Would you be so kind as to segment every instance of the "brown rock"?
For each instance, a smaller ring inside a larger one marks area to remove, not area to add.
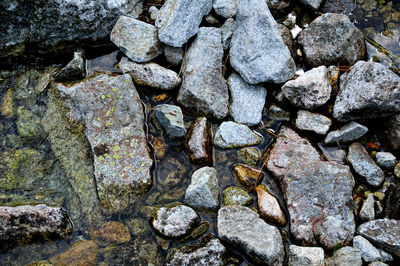
[[[54,265],[60,266],[75,265],[96,265],[97,261],[97,257],[99,250],[98,246],[95,241],[87,240],[81,240],[76,242],[69,248],[63,252],[49,259],[50,262]]]
[[[264,176],[264,174],[259,170],[250,167],[245,165],[240,164],[235,166],[233,170],[235,178],[243,187],[249,191],[253,191],[255,188],[257,186]]]
[[[169,96],[168,93],[165,92],[154,96],[153,99],[154,101],[158,102],[162,102],[168,99]]]
[[[201,166],[212,166],[213,162],[212,153],[212,139],[211,128],[210,124],[205,117],[201,117],[193,121],[189,128],[184,145],[185,145],[185,151],[192,163]]]
[[[268,191],[264,185],[260,185],[256,187],[257,196],[258,198],[258,205],[260,216],[270,222],[283,226],[287,223],[286,218],[283,212],[282,211],[278,201],[275,196],[274,196],[268,192]]]
[[[131,238],[130,234],[129,229],[125,224],[118,222],[114,221],[110,221],[102,224],[97,228],[91,228],[89,232],[89,234],[90,238],[110,243],[115,244],[121,244],[129,242]]]

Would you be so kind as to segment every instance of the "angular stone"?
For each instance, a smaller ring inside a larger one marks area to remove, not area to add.
[[[225,188],[222,193],[223,197],[223,202],[225,206],[232,205],[238,205],[245,206],[250,205],[253,201],[253,199],[251,195],[246,191],[241,188],[233,186]]]
[[[152,25],[135,19],[130,17],[125,16],[121,16],[116,23],[110,35],[110,39],[127,57],[136,62],[147,62],[158,56],[161,52],[161,48],[159,40],[157,34],[157,29]]]
[[[353,66],[343,82],[341,82],[339,94],[338,94],[334,105],[333,112],[334,117],[340,121],[346,121],[358,119],[385,117],[400,113],[400,77],[383,65],[378,63],[372,62],[359,61]]]
[[[184,55],[184,52],[182,48],[178,47],[173,47],[168,45],[164,45],[163,52],[164,55],[168,63],[174,65],[174,66],[179,65],[182,63]]]
[[[260,216],[270,222],[283,226],[287,223],[286,218],[282,210],[276,197],[269,193],[265,186],[264,185],[260,185],[256,187],[257,196],[258,200],[258,207],[260,215]]]
[[[233,246],[241,250],[253,261],[260,264],[275,265],[282,265],[283,263],[285,254],[281,236],[278,229],[273,226],[269,225],[259,218],[257,213],[246,207],[240,206],[229,206],[221,208],[218,212],[217,223],[219,237]]]
[[[351,22],[347,16],[340,14],[327,13],[322,15],[317,18],[306,28],[301,32],[298,38],[298,41],[302,48],[305,59],[308,64],[312,66],[327,65],[339,65],[350,66],[363,58],[366,52],[363,34]]]
[[[236,15],[238,0],[214,0],[213,3],[213,8],[216,14],[225,18],[230,18],[235,16]]]
[[[251,147],[246,147],[248,148],[243,148],[238,151],[238,155],[240,159],[241,159],[247,164],[253,167],[255,167],[259,160],[261,156],[260,152],[257,148]]]
[[[304,163],[291,167],[285,178],[281,179],[281,185],[290,217],[290,225],[292,234],[295,239],[305,245],[322,245],[324,248],[332,250],[338,245],[346,245],[351,242],[355,231],[355,223],[353,215],[353,203],[352,192],[355,182],[349,167],[330,162],[320,161]]]
[[[352,121],[353,122],[348,123],[338,130],[333,131],[329,132],[324,141],[325,144],[333,144],[350,142],[358,139],[365,135],[368,132],[368,128],[356,122]]]
[[[215,135],[214,140],[214,144],[218,147],[224,149],[230,149],[255,145],[259,144],[262,140],[261,136],[257,134],[245,125],[240,124],[230,121],[226,122],[223,122],[218,129]]]
[[[223,48],[225,51],[229,50],[232,37],[235,29],[236,23],[234,19],[232,18],[228,18],[221,27],[221,33]]]
[[[211,125],[205,117],[200,117],[193,121],[188,130],[185,141],[184,145],[186,154],[192,163],[201,166],[212,166],[213,163],[212,150],[213,152],[212,141]]]
[[[49,260],[52,264],[50,265],[96,265],[99,251],[99,248],[95,241],[88,240],[79,240],[71,244],[73,245],[63,252],[50,258]],[[41,264],[36,266],[43,265]]]
[[[385,176],[383,171],[379,168],[369,154],[365,147],[360,143],[357,142],[350,145],[348,154],[347,158],[350,163],[357,174],[361,175],[366,179],[367,183],[371,185],[376,187],[380,185],[384,179]]]
[[[205,166],[195,171],[191,177],[191,182],[186,190],[185,197],[185,203],[197,209],[217,210],[219,206],[219,187],[218,176],[217,172],[214,168]]]
[[[201,23],[203,16],[207,15],[211,10],[212,6],[212,0],[200,0],[196,1],[186,0],[167,0],[161,9],[155,24],[158,30],[158,35],[162,43],[164,43],[174,47],[180,47],[188,41],[193,36],[198,33],[200,23]]]
[[[234,73],[229,77],[227,82],[228,84],[230,95],[230,114],[235,122],[247,125],[252,126],[259,124],[261,120],[262,116],[262,111],[264,107],[267,94],[266,90],[263,86],[249,84],[245,81],[238,75]]]
[[[295,75],[295,64],[290,54],[289,50],[283,41],[276,22],[272,16],[265,0],[243,0],[238,2],[236,21],[236,28],[231,41],[230,58],[231,65],[242,77],[247,83],[254,84],[263,82],[284,83]]]
[[[327,147],[325,146],[321,143],[319,143],[318,146],[328,161],[336,162],[342,164],[343,164],[347,154],[346,155],[346,151],[339,148],[333,147]]]
[[[292,0],[266,0],[268,4],[268,6],[271,12],[275,19],[281,18],[288,14],[292,8]]]
[[[286,99],[287,99],[294,105],[299,108],[303,108],[308,110],[316,108],[321,106],[325,104],[330,98],[332,89],[330,85],[327,68],[324,66],[319,66],[321,67],[314,68],[306,72],[295,80],[291,80],[285,83],[282,87],[282,91]]]
[[[162,90],[171,90],[177,87],[181,82],[181,80],[176,72],[163,67],[155,63],[150,62],[150,63],[139,64],[128,60],[126,57],[123,57],[119,63],[119,67],[125,75],[125,73],[130,74],[135,83],[139,85],[143,85]]]
[[[315,10],[319,9],[320,6],[323,1],[324,0],[300,0],[300,2],[309,7],[310,7]]]
[[[322,12],[327,13],[340,13],[345,14],[348,16],[350,16],[354,10],[357,6],[357,5],[358,4],[351,0],[327,0],[322,8]]]
[[[396,158],[392,153],[386,152],[377,152],[376,155],[376,161],[379,166],[385,169],[390,169],[388,170],[394,169],[394,168],[396,164]]]
[[[131,236],[129,230],[129,228],[124,224],[120,222],[113,221],[109,221],[92,228],[89,231],[89,235],[91,239],[97,240],[113,244],[121,244],[129,242],[131,240]]]
[[[318,114],[302,110],[299,110],[297,114],[296,125],[297,128],[301,130],[312,131],[318,134],[320,134],[325,135],[329,129],[332,123],[331,119],[325,116]]]
[[[360,217],[362,221],[370,221],[374,219],[375,218],[374,201],[374,197],[372,193],[370,193],[367,198],[364,202],[361,209],[359,213],[359,217]]]
[[[269,107],[268,112],[268,116],[272,119],[282,121],[290,121],[290,116],[291,116],[290,112],[284,110],[278,106],[274,104],[273,104]]]
[[[229,97],[228,88],[221,72],[223,54],[223,50],[221,40],[221,30],[216,28],[206,27],[201,27],[197,37],[190,47],[186,55],[184,67],[182,71],[183,79],[181,88],[178,94],[177,101],[191,113],[207,116],[208,118],[221,119],[228,115]]]
[[[162,104],[156,106],[154,110],[154,115],[157,119],[164,131],[164,132],[169,139],[177,139],[185,137],[185,129],[183,121],[183,114],[180,107],[173,105],[166,104]]]
[[[325,266],[356,266],[362,266],[361,252],[358,248],[350,247],[351,246],[347,246],[341,248],[331,257],[325,260]]]
[[[256,186],[260,183],[264,176],[264,174],[260,171],[245,165],[239,164],[240,165],[236,165],[233,169],[233,171],[235,178],[239,184],[243,186],[246,190],[251,191],[255,190]]]
[[[396,115],[394,116],[389,118],[384,122],[384,126],[383,133],[385,138],[388,139],[390,146],[394,149],[399,149],[400,147],[400,141],[399,143],[400,135],[400,115]]]
[[[356,248],[360,249],[362,258],[365,262],[371,262],[375,261],[382,260],[380,251],[369,242],[368,240],[361,236],[355,236],[353,240],[353,246]]]
[[[86,75],[86,61],[85,57],[84,52],[83,50],[79,50],[74,52],[74,56],[73,58],[67,65],[54,75],[54,79],[57,81],[66,82],[70,81],[74,81],[83,79]]]
[[[131,78],[128,74],[113,77],[102,74],[69,87],[59,84],[58,89],[69,97],[71,108],[71,114],[73,118],[82,121],[85,125],[85,134],[90,144],[94,158],[94,173],[96,181],[98,195],[103,208],[108,213],[118,213],[124,210],[141,195],[148,191],[152,184],[151,170],[153,161],[149,154],[148,146],[144,126],[144,116],[142,104]]]
[[[318,247],[307,247],[292,245],[290,245],[289,250],[289,265],[294,266],[319,266],[324,265],[324,251],[322,248]]]

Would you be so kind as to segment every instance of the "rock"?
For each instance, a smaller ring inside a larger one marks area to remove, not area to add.
[[[180,205],[175,207],[170,208],[162,207],[158,210],[156,214],[156,218],[152,221],[152,225],[157,232],[166,237],[173,238],[179,238],[184,236],[190,232],[200,221],[200,218],[195,211],[191,208],[184,205]]]
[[[388,140],[391,147],[396,150],[400,148],[400,142],[398,141],[400,138],[400,115],[396,115],[394,116],[389,118],[383,123],[384,128],[383,130],[384,138]]]
[[[240,124],[230,121],[226,122],[223,122],[218,129],[215,135],[214,140],[214,144],[218,147],[224,149],[230,149],[255,145],[259,144],[262,140],[261,136],[257,134],[245,125]]]
[[[357,233],[365,238],[377,246],[389,253],[396,256],[400,256],[400,220],[389,219],[379,219],[371,221],[364,223],[357,228]]]
[[[276,142],[273,146],[267,165],[268,170],[278,179],[283,179],[286,174],[289,170],[291,166],[308,162],[316,161],[320,161],[320,156],[316,149],[311,145],[311,143],[297,135],[293,130],[283,125],[278,135],[281,136],[277,138]]]
[[[302,48],[303,54],[307,63],[312,66],[327,65],[337,65],[352,66],[359,60],[363,59],[366,52],[363,34],[351,22],[347,16],[340,14],[327,13],[322,15],[317,18],[306,28],[301,32],[298,38],[298,41]]]
[[[342,164],[343,164],[347,154],[346,155],[346,151],[339,148],[333,147],[327,147],[325,146],[321,143],[319,143],[318,146],[328,161],[336,162]]]
[[[357,119],[373,118],[384,117],[394,115],[400,112],[400,77],[387,68],[383,65],[378,63],[372,62],[359,61],[353,66],[343,82],[341,82],[340,90],[335,102],[333,110],[333,114],[336,119],[340,121],[347,121]]]
[[[212,166],[213,162],[213,155],[212,140],[211,125],[205,117],[200,117],[193,121],[188,130],[185,141],[184,145],[186,154],[192,163],[199,166]]]
[[[193,240],[199,237],[208,231],[208,230],[210,226],[209,222],[201,222],[199,226],[194,229],[193,230],[190,234],[180,240],[180,242],[184,242],[188,241]]]
[[[129,74],[114,77],[102,74],[69,87],[59,84],[57,89],[67,95],[70,101],[71,111],[70,115],[75,119],[84,123],[85,127],[85,134],[90,144],[94,158],[94,173],[96,181],[98,195],[103,208],[108,213],[120,213],[139,197],[148,191],[152,184],[151,170],[153,161],[149,154],[148,146],[144,126],[144,115],[141,101]]]
[[[182,63],[184,55],[184,52],[182,48],[178,47],[173,47],[168,45],[164,45],[163,52],[164,56],[166,59],[168,63],[174,66],[179,65]]]
[[[263,82],[284,83],[295,75],[295,64],[293,59],[291,58],[289,50],[283,41],[276,22],[269,11],[267,4],[265,0],[246,0],[238,2],[236,21],[236,28],[231,41],[230,58],[231,65],[242,77],[247,82],[251,84],[255,84]]]
[[[377,152],[376,155],[376,161],[379,166],[385,169],[391,170],[394,169],[394,168],[396,164],[396,158],[392,153],[386,152]]]
[[[53,266],[53,264],[46,260],[41,260],[39,261],[34,262],[24,265],[27,266]]]
[[[218,176],[217,172],[214,168],[206,166],[195,171],[191,177],[191,182],[186,190],[185,197],[185,203],[197,209],[217,210],[219,206],[219,195]]]
[[[175,88],[180,84],[181,80],[176,72],[163,67],[155,63],[149,62],[151,63],[140,64],[130,61],[127,58],[123,57],[119,63],[119,67],[124,74],[126,73],[130,74],[135,83],[139,85],[147,86],[158,89],[163,90],[171,90]]]
[[[353,203],[352,192],[355,182],[349,167],[330,162],[320,161],[312,162],[298,162],[292,166],[284,178],[280,182],[290,217],[290,226],[292,234],[295,240],[305,245],[320,245],[327,249],[332,250],[338,245],[348,245],[352,240],[355,229],[355,224],[353,214]]]
[[[235,16],[236,15],[238,0],[214,0],[213,3],[213,8],[216,14],[225,18],[231,18]]]
[[[34,206],[26,205],[15,207],[0,206],[0,250],[5,250],[14,246],[30,243],[37,241],[46,241],[65,238],[72,233],[73,225],[67,213],[62,209],[58,207],[50,207],[43,204]]]
[[[369,263],[368,266],[387,266],[389,265],[380,261],[374,261],[376,262]]]
[[[99,251],[99,248],[95,241],[88,240],[79,240],[71,244],[73,245],[63,252],[50,258],[49,260],[52,264],[50,265],[96,265]]]
[[[174,105],[164,104],[160,104],[155,107],[154,111],[154,115],[157,119],[163,129],[166,136],[170,139],[177,139],[185,137],[185,129],[183,121],[183,114],[180,107]]]
[[[74,52],[74,58],[62,69],[57,73],[53,76],[56,81],[64,82],[81,80],[81,79],[85,78],[86,74],[86,61],[85,57],[84,52],[83,50],[79,50]]]
[[[216,18],[211,14],[207,15],[205,18],[206,22],[212,25],[218,24],[220,23],[218,19]]]
[[[399,163],[397,164],[396,165],[394,171],[395,176],[399,178],[400,178],[400,163]]]
[[[347,158],[350,163],[357,174],[361,175],[366,179],[367,183],[375,187],[379,186],[383,181],[385,176],[383,171],[380,169],[369,155],[367,150],[365,148],[361,143],[356,142],[350,145],[348,154]]]
[[[243,148],[239,150],[237,154],[238,154],[239,158],[241,159],[247,164],[253,167],[255,167],[259,160],[261,156],[260,152],[257,148],[251,147],[246,147],[248,148]]]
[[[222,60],[223,56],[223,50],[221,40],[221,30],[216,28],[206,27],[201,27],[197,37],[190,47],[186,55],[184,67],[182,71],[183,78],[182,85],[177,98],[178,102],[183,106],[191,113],[207,116],[208,118],[221,119],[228,115],[229,97],[228,88],[224,79],[221,73]]]
[[[263,179],[264,175],[261,171],[247,166],[246,165],[238,164],[240,165],[236,165],[233,169],[233,171],[235,178],[235,180],[247,190],[252,192],[261,181]]]
[[[168,149],[168,145],[165,141],[162,135],[159,137],[153,138],[152,143],[156,159],[163,159]]]
[[[368,240],[361,236],[355,236],[353,240],[353,246],[356,248],[360,249],[363,261],[368,262],[379,261],[383,259],[381,255],[381,251],[372,245]]]
[[[300,2],[307,6],[308,7],[309,7],[315,10],[319,9],[320,6],[323,1],[324,0],[300,0]]]
[[[325,13],[340,13],[344,14],[348,16],[351,15],[354,10],[357,6],[357,5],[358,4],[351,0],[327,0],[321,10]]]
[[[133,61],[138,62],[147,62],[153,59],[158,56],[161,52],[161,48],[159,40],[157,36],[157,29],[152,25],[135,19],[130,17],[125,16],[121,16],[116,23],[110,35],[110,39],[127,57]]]
[[[0,109],[1,116],[2,115],[7,118],[11,118],[14,116],[13,105],[12,91],[13,90],[9,89],[7,91],[2,97]]]
[[[325,116],[318,114],[302,110],[299,110],[297,113],[296,126],[298,129],[308,131],[312,131],[318,134],[325,135],[329,129],[332,123],[331,119]]]
[[[164,43],[174,47],[180,47],[187,42],[190,38],[198,33],[200,23],[201,23],[203,16],[207,15],[211,10],[212,6],[212,0],[201,0],[197,1],[183,0],[167,0],[161,9],[155,24],[158,30],[159,39]]]
[[[89,234],[90,238],[92,239],[101,241],[113,244],[121,244],[129,242],[131,240],[131,236],[129,230],[129,228],[124,224],[120,222],[112,221],[108,222],[105,222],[100,225],[90,229]]]
[[[375,218],[374,201],[374,197],[372,193],[370,193],[367,198],[364,202],[361,209],[359,213],[359,217],[364,221],[370,221],[374,219]]]
[[[303,108],[308,110],[317,108],[325,104],[330,98],[332,89],[330,85],[327,68],[324,66],[319,66],[321,67],[314,68],[306,72],[295,80],[291,80],[285,83],[282,88],[282,91],[286,99],[287,99],[294,105],[299,108]]]
[[[324,265],[324,251],[322,248],[318,247],[306,247],[293,245],[289,245],[289,265],[294,266],[304,266],[308,265],[313,266],[317,266]]]
[[[293,40],[294,40],[293,36],[289,28],[282,24],[277,24],[281,35],[283,40],[285,44],[288,48],[292,57],[292,58],[296,59],[297,57],[296,48]]]
[[[245,206],[250,205],[253,201],[253,199],[251,195],[246,191],[238,187],[233,186],[225,188],[222,193],[224,206],[231,205],[238,205]]]
[[[238,75],[234,73],[229,77],[227,82],[228,84],[230,95],[230,113],[234,121],[238,123],[244,124],[249,126],[253,126],[259,124],[262,117],[262,113],[265,103],[267,92],[265,88],[261,86],[257,85],[253,85],[249,84],[245,81]]]
[[[281,236],[278,229],[273,226],[269,225],[259,218],[257,213],[246,207],[240,206],[229,206],[221,208],[218,212],[217,222],[218,232],[218,237],[226,242],[242,251],[255,263],[273,265],[282,265],[283,263],[285,254]]]
[[[276,197],[269,193],[265,186],[264,185],[260,185],[256,187],[256,189],[258,200],[258,206],[259,212],[261,217],[265,219],[269,222],[271,222],[281,226],[283,226],[287,223],[286,218],[282,210]]]
[[[236,23],[234,19],[232,18],[228,18],[221,27],[221,34],[223,47],[224,51],[225,51],[229,50],[232,37],[235,29]]]
[[[327,136],[324,141],[325,144],[333,144],[350,142],[358,139],[365,135],[368,132],[368,128],[356,122],[352,121],[345,125],[341,128],[338,130],[333,131],[329,132]]]
[[[359,249],[348,246],[339,249],[332,257],[325,260],[325,266],[351,266],[349,265],[356,266],[361,266],[362,264],[361,253]]]
[[[282,17],[288,14],[292,8],[292,1],[290,0],[266,0],[266,1],[271,12],[275,19],[281,18]]]
[[[152,20],[156,20],[158,16],[160,11],[159,10],[156,6],[150,6],[149,10],[148,11],[150,15],[150,17]]]
[[[278,106],[274,104],[273,104],[269,107],[268,112],[268,116],[272,119],[282,121],[290,121],[290,116],[291,116],[290,112],[288,112],[284,110]]]

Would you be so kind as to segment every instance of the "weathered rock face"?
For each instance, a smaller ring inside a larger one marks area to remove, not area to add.
[[[343,143],[353,141],[358,139],[365,135],[368,131],[368,128],[356,122],[352,121],[353,122],[348,123],[338,130],[333,131],[329,132],[327,136],[324,141],[325,144],[330,144]]]
[[[361,253],[359,249],[353,247],[347,246],[339,249],[332,257],[328,258],[324,261],[326,266],[347,265],[361,266],[362,264]]]
[[[27,205],[15,207],[4,207],[0,206],[0,250],[6,249],[17,245],[30,243],[34,241],[44,241],[53,240],[61,238],[65,238],[72,233],[73,226],[66,212],[58,207],[50,207],[42,204],[34,206]]]
[[[163,129],[166,136],[170,139],[177,139],[185,137],[185,129],[183,121],[183,114],[180,107],[173,105],[166,104],[162,104],[156,106],[154,110],[154,115],[160,124]]]
[[[202,166],[211,166],[213,162],[212,151],[212,142],[211,125],[205,117],[201,117],[193,121],[189,128],[184,145],[185,145],[185,151],[191,162],[197,165]]]
[[[324,265],[324,251],[322,248],[318,247],[301,247],[303,246],[290,245],[289,250],[289,265],[297,266],[308,265],[313,266],[317,266]]]
[[[355,224],[353,214],[353,205],[352,192],[355,182],[348,166],[339,165],[331,162],[315,161],[317,162],[304,163],[291,167],[285,178],[280,181],[281,185],[290,217],[291,227],[291,231],[295,239],[304,244],[318,244],[328,249],[332,249],[339,245],[346,245],[350,243],[353,237],[355,230]]]
[[[158,30],[158,35],[162,43],[164,43],[174,47],[180,47],[187,42],[189,38],[195,35],[198,31],[199,26],[202,20],[203,16],[207,15],[211,10],[212,6],[212,0],[201,0],[197,1],[185,0],[167,0],[161,9],[156,21],[155,24]]]
[[[256,187],[257,196],[258,200],[258,207],[260,214],[260,216],[270,222],[283,226],[287,223],[286,218],[283,212],[280,207],[279,203],[276,197],[269,193],[265,186],[264,185],[260,185]]]
[[[282,265],[285,254],[281,236],[278,229],[273,226],[269,225],[259,218],[257,213],[246,207],[240,206],[227,206],[219,210],[217,219],[218,233],[219,238],[240,249],[255,263],[273,265]]]
[[[49,260],[52,264],[50,265],[96,265],[99,251],[99,248],[95,241],[88,240],[80,240],[72,244],[72,246],[63,252],[50,258]]]
[[[297,114],[296,123],[296,127],[301,130],[312,131],[318,134],[320,134],[325,135],[329,129],[332,123],[331,119],[322,115],[302,110],[300,110]]]
[[[333,110],[333,114],[335,118],[341,121],[347,121],[357,119],[373,118],[390,116],[395,114],[400,113],[400,77],[381,64],[372,62],[359,61],[353,66],[343,82],[341,82],[340,90],[335,102]]]
[[[355,27],[348,18],[346,15],[328,13],[322,15],[316,19],[305,29],[299,35],[298,41],[302,48],[307,63],[312,66],[327,65],[341,65],[350,66],[354,64],[365,56],[365,45],[363,35],[360,30]]]
[[[223,50],[221,40],[221,30],[216,28],[206,27],[201,27],[197,37],[190,47],[186,55],[185,66],[183,70],[183,77],[182,86],[178,94],[177,101],[192,113],[203,115],[209,118],[221,119],[228,115],[229,97],[228,88],[224,79],[221,74],[221,70],[223,54]]]
[[[247,83],[254,84],[265,82],[282,83],[293,77],[295,73],[295,64],[290,54],[289,50],[283,41],[276,22],[269,11],[267,4],[265,0],[247,0],[238,2],[236,21],[236,28],[231,41],[230,58],[230,62],[232,66],[242,77]]]
[[[236,15],[237,7],[238,0],[214,0],[213,3],[213,8],[216,13],[221,16],[226,18],[230,18],[235,16]]]
[[[232,18],[228,18],[221,27],[221,34],[223,47],[224,51],[225,51],[229,50],[232,37],[233,34],[235,29],[236,23],[234,19]]]
[[[214,144],[218,147],[224,149],[230,149],[234,148],[250,146],[259,144],[262,140],[262,138],[248,127],[247,126],[230,121],[226,122],[223,122],[218,129],[215,135],[214,140]]]
[[[71,102],[71,114],[73,118],[82,121],[85,125],[85,134],[90,144],[94,158],[95,176],[97,183],[98,196],[105,211],[112,213],[121,212],[140,195],[146,193],[152,184],[151,169],[153,162],[149,154],[144,128],[144,119],[143,108],[138,94],[129,75],[125,75],[113,77],[106,75],[100,75],[69,87],[59,84],[58,89],[68,96]]]
[[[79,50],[75,52],[72,60],[62,69],[57,73],[53,76],[56,81],[66,82],[64,81],[73,81],[80,80],[84,78],[86,74],[86,59],[83,50]]]
[[[253,201],[253,199],[251,195],[246,191],[238,187],[233,186],[231,187],[227,187],[223,192],[223,202],[225,206],[230,205],[238,205],[245,206],[250,205]]]
[[[391,260],[394,258],[390,259],[391,255],[373,246],[368,240],[361,236],[355,236],[353,240],[353,246],[356,248],[360,249],[361,254],[362,258],[365,262],[382,261],[387,261],[387,259]]]
[[[236,165],[233,169],[233,171],[235,178],[239,184],[243,186],[246,190],[251,191],[255,190],[256,187],[260,182],[263,179],[264,175],[261,171],[247,166],[242,164],[238,164],[240,165]]]

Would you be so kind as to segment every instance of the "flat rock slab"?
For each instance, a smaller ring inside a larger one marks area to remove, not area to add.
[[[312,131],[318,134],[320,134],[325,135],[329,129],[332,123],[331,119],[325,116],[315,113],[307,112],[309,111],[300,110],[297,114],[296,123],[296,127],[301,130],[310,131]]]
[[[340,121],[348,121],[358,119],[365,119],[391,116],[400,113],[400,77],[383,65],[378,63],[372,62],[358,61],[352,68],[340,86],[340,90],[335,102],[333,110],[333,116]]]
[[[255,84],[263,82],[284,83],[295,75],[295,64],[290,54],[288,47],[284,43],[276,22],[272,16],[265,0],[242,0],[238,2],[236,20],[236,28],[231,41],[230,58],[231,65],[242,77],[247,82],[251,84]]]
[[[223,122],[218,129],[215,135],[214,144],[218,147],[224,149],[230,149],[249,146],[256,145],[262,142],[262,137],[254,132],[250,128],[245,125],[240,124],[230,121],[226,122]]]
[[[353,215],[353,203],[352,192],[355,182],[349,167],[330,162],[320,161],[304,163],[291,167],[289,171],[284,178],[280,182],[290,216],[290,224],[292,235],[296,240],[305,245],[322,245],[324,248],[332,250],[338,245],[346,245],[351,242],[355,231],[355,223]]]
[[[105,212],[118,213],[124,211],[137,197],[146,193],[152,184],[151,171],[153,161],[149,154],[149,150],[144,129],[144,116],[142,104],[131,78],[128,74],[113,77],[103,74],[73,85],[69,87],[59,84],[58,89],[69,97],[71,108],[71,116],[75,119],[83,122],[85,126],[85,134],[90,144],[94,158],[94,171],[99,199]]]
[[[333,131],[329,132],[324,141],[325,144],[331,144],[344,143],[356,140],[360,138],[365,135],[368,131],[368,128],[356,122],[352,121],[352,122],[348,123],[338,130]]]
[[[227,206],[219,210],[217,219],[218,233],[218,237],[244,252],[250,259],[256,263],[271,265],[282,265],[284,260],[285,253],[280,233],[277,228],[268,224],[261,219],[257,213],[246,207],[242,206]]]
[[[212,166],[213,160],[212,154],[213,154],[211,125],[205,117],[200,117],[193,121],[188,130],[185,141],[184,145],[186,154],[192,163],[201,166]]]

